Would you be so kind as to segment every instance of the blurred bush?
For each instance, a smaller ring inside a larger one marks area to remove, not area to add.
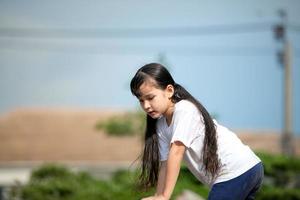
[[[138,170],[131,171],[123,170],[116,172],[111,179],[106,181],[95,178],[85,172],[75,173],[63,166],[51,164],[45,164],[32,172],[29,182],[24,185],[16,184],[11,190],[9,199],[38,200],[83,200],[87,199],[92,200],[112,200],[110,199],[119,200],[136,199],[153,194],[154,189],[147,192],[140,192],[136,190],[136,184]],[[258,152],[258,156],[262,159],[265,169],[265,177],[263,185],[257,196],[256,200],[300,200],[299,179],[299,169],[300,158],[294,158],[278,155],[272,155]],[[209,189],[198,181],[183,164],[174,192],[173,197],[179,195],[183,190],[188,189],[200,195],[206,199],[208,195]]]
[[[133,186],[132,175],[126,172],[117,172],[110,182],[97,179],[85,172],[74,173],[65,167],[52,164],[45,164],[32,172],[31,178],[27,184],[23,186],[19,184],[13,187],[9,195],[9,199],[38,200],[110,200],[131,199],[136,196],[136,199],[140,198],[135,191],[132,190]]]
[[[122,115],[119,115],[111,117],[104,121],[101,121],[96,124],[96,129],[100,129],[104,130],[107,134],[117,136],[134,135],[138,134],[140,135],[144,133],[146,120],[146,116],[142,111],[139,111],[135,112],[128,112]]]
[[[154,188],[146,192],[141,192],[136,190],[137,170],[135,171],[122,170],[115,172],[111,180],[107,181],[97,179],[85,172],[74,173],[65,167],[52,164],[45,164],[32,172],[32,174],[28,183],[24,185],[18,184],[12,187],[9,196],[10,200],[16,199],[29,200],[109,200],[129,200],[140,199],[143,197],[148,196],[154,193]],[[183,191],[183,189],[189,188],[192,190],[201,194],[208,194],[208,189],[195,179],[184,166],[183,170],[179,178],[179,181],[173,194],[176,195]]]
[[[283,155],[272,155],[265,153],[257,153],[264,165],[264,170],[266,178],[266,181],[268,181],[268,185],[279,186],[277,187],[286,188],[300,188],[300,159],[295,157],[290,157]]]
[[[290,189],[277,187],[263,186],[263,187],[258,194],[256,199],[259,200],[299,200],[300,198],[300,193],[299,189]]]
[[[141,110],[139,110],[135,112],[126,112],[128,113],[113,116],[103,121],[99,121],[96,125],[96,129],[100,129],[105,131],[107,134],[115,136],[119,136],[138,135],[143,135],[146,127],[146,113]],[[216,119],[219,116],[215,113],[212,113],[211,116]]]
[[[297,157],[290,157],[283,155],[273,155],[265,153],[259,152],[257,154],[263,162],[265,175],[264,182],[263,186],[259,193],[257,197],[258,200],[277,200],[281,199],[288,200],[300,200],[300,159]]]

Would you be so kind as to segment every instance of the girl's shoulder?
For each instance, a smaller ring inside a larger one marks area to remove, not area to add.
[[[182,119],[183,118],[190,119],[194,119],[203,121],[203,117],[201,113],[198,109],[195,104],[187,100],[182,100],[175,104],[174,118]]]
[[[182,100],[178,102],[175,105],[175,111],[180,111],[193,112],[198,111],[197,107],[191,102],[187,100]]]

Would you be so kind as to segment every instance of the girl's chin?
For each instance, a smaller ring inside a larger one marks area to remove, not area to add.
[[[162,115],[156,112],[152,112],[154,113],[148,113],[148,114],[151,118],[156,119],[160,117]]]

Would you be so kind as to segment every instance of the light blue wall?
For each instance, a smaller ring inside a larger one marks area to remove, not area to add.
[[[96,1],[38,1],[30,0],[25,2],[15,1],[0,1],[0,89],[1,95],[0,112],[4,113],[22,107],[46,106],[55,107],[77,107],[100,108],[104,107],[133,108],[138,104],[129,91],[129,82],[137,68],[148,62],[159,61],[159,54],[162,52],[175,79],[184,86],[206,106],[211,113],[215,113],[221,122],[233,128],[248,129],[260,129],[280,131],[283,125],[283,70],[277,61],[276,52],[280,46],[274,38],[270,27],[278,21],[277,9],[283,8],[287,11],[290,23],[297,26],[288,28],[288,37],[293,44],[294,114],[294,128],[296,133],[300,134],[300,55],[299,46],[300,42],[299,19],[300,1],[231,1],[215,3],[211,1]],[[85,30],[112,28],[124,29],[137,28],[167,28],[177,27],[187,31],[187,27],[202,27],[200,34],[179,36],[173,35],[168,37],[152,36],[148,34],[139,34],[135,37],[104,37]],[[263,24],[267,27],[239,32],[221,32],[228,27],[238,24]],[[81,30],[79,34],[61,31],[48,33],[59,28]],[[30,33],[11,30],[4,32],[8,28],[19,28]],[[212,27],[221,28],[219,32],[207,32]],[[37,30],[45,30],[41,35],[36,35]]]

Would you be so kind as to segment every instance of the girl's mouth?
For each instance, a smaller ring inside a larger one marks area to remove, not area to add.
[[[147,113],[150,115],[156,114],[155,113],[155,111],[152,111]]]

